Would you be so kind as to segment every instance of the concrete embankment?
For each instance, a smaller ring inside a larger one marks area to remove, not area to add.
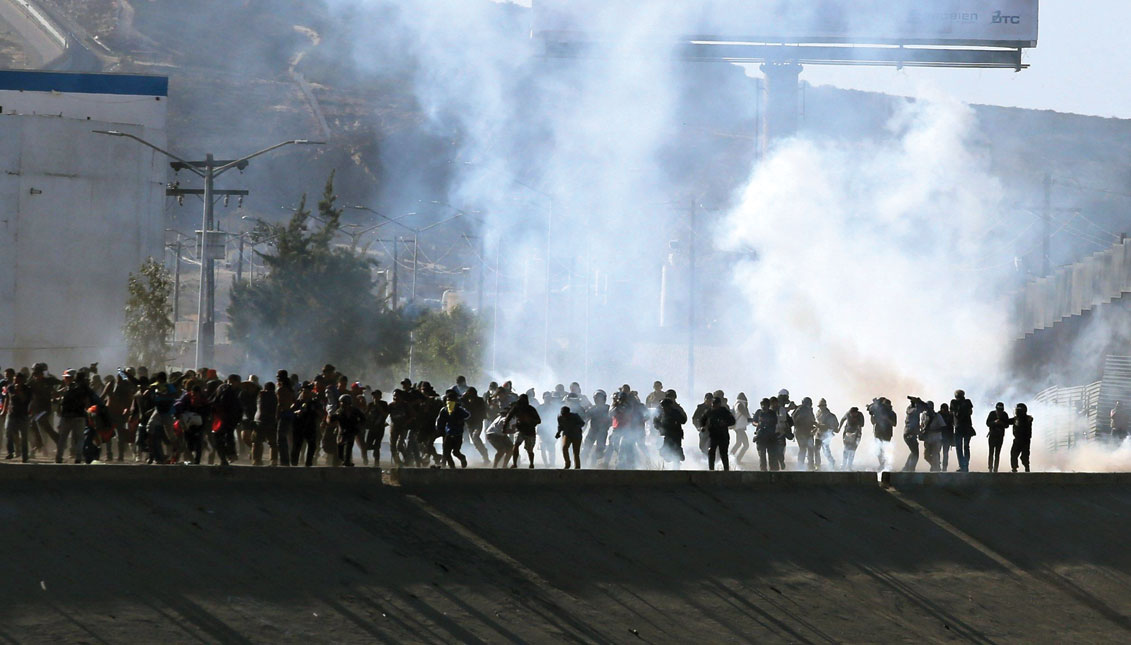
[[[1033,642],[1054,638],[1080,642],[1125,642],[1131,630],[1131,551],[1124,547],[1131,524],[1131,480],[1124,476],[1002,476],[987,479],[891,475],[883,487],[874,474],[650,473],[408,470],[382,476],[374,469],[163,468],[0,465],[0,543],[7,561],[0,583],[0,639],[12,642],[642,642],[866,642],[921,641]]]

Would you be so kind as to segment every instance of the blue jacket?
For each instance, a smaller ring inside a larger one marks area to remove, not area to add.
[[[470,413],[464,408],[457,404],[453,412],[449,413],[446,405],[442,408],[437,417],[435,425],[437,432],[445,436],[460,436],[464,434],[466,421],[470,418]]]

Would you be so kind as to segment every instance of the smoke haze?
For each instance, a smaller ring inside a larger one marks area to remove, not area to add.
[[[892,399],[902,419],[904,395],[915,394],[942,402],[961,386],[976,400],[976,424],[996,400],[1028,400],[1033,392],[1010,392],[1002,377],[1017,240],[991,156],[980,141],[974,109],[926,89],[898,105],[885,130],[873,136],[803,134],[761,153],[754,142],[759,120],[757,86],[735,66],[680,63],[648,39],[658,25],[680,21],[679,4],[669,3],[663,16],[643,12],[633,21],[606,12],[585,30],[620,35],[618,42],[595,43],[578,59],[544,58],[530,37],[531,14],[524,6],[470,0],[330,0],[325,31],[342,30],[327,41],[349,43],[351,66],[379,78],[408,79],[430,135],[450,144],[447,149],[386,145],[381,149],[384,177],[413,177],[413,165],[444,178],[385,186],[382,199],[409,209],[437,185],[447,185],[446,203],[483,214],[488,293],[499,276],[498,338],[486,362],[494,377],[546,390],[553,382],[581,381],[586,392],[627,382],[644,391],[657,378],[678,389],[685,405],[697,402],[706,388],[745,391],[754,400],[787,386],[795,397],[826,397],[837,414],[882,394]],[[697,393],[686,391],[685,331],[679,323],[660,326],[661,271],[670,253],[674,275],[686,260],[689,205],[702,205],[697,229],[700,270],[695,303],[700,312]],[[742,130],[722,131],[717,124],[742,124]]]

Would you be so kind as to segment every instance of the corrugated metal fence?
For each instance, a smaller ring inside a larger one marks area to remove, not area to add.
[[[1078,263],[1058,269],[1051,276],[1035,280],[1027,284],[1017,301],[1016,324],[1016,334],[1019,339],[1035,331],[1048,328],[1066,318],[1079,315],[1100,305],[1109,303],[1127,293],[1131,293],[1131,240],[1124,240],[1110,248],[1092,255]]]
[[[1116,401],[1122,401],[1126,405],[1131,405],[1131,356],[1109,356],[1105,357],[1103,380],[1086,385],[1073,387],[1051,387],[1039,393],[1034,399],[1045,408],[1041,425],[1046,429],[1045,436],[1048,447],[1052,450],[1068,449],[1082,441],[1091,441],[1106,434],[1110,427],[1110,412]]]

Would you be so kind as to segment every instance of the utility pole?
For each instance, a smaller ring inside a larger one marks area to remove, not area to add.
[[[214,358],[213,351],[215,335],[214,312],[215,308],[214,259],[208,251],[210,234],[217,233],[214,229],[214,199],[217,195],[226,196],[236,195],[242,197],[247,195],[247,191],[216,191],[214,187],[215,178],[234,168],[244,171],[252,159],[288,145],[321,145],[325,142],[302,140],[287,140],[235,160],[218,162],[210,152],[203,161],[187,161],[135,135],[113,130],[95,130],[94,133],[131,139],[174,160],[170,165],[174,171],[187,170],[204,180],[204,189],[182,189],[176,185],[167,190],[167,195],[181,197],[185,195],[200,195],[204,203],[202,219],[201,244],[200,292],[198,302],[197,343],[195,361],[196,370],[211,365]]]
[[[585,271],[584,275],[585,293],[584,297],[583,356],[583,384],[587,387],[590,382],[590,345],[591,323],[591,295],[595,287],[593,276],[591,236],[589,215],[587,213],[585,232]]]
[[[498,319],[500,294],[501,254],[501,244],[497,240],[496,247],[496,258],[494,288],[493,314],[492,319],[492,338],[491,345],[492,349],[491,368],[492,374],[497,376],[497,358],[498,336]]]
[[[1044,206],[1042,218],[1043,231],[1042,236],[1042,277],[1048,277],[1051,273],[1051,259],[1052,209],[1051,205],[1052,197],[1052,184],[1053,182],[1051,173],[1046,173],[1044,180]]]
[[[415,304],[416,300],[417,290],[418,260],[418,236],[414,234],[413,241],[413,277],[411,287],[411,303]]]
[[[410,303],[414,309],[413,313],[415,316],[416,300],[416,293],[418,269],[418,234],[414,233],[413,242],[413,275],[411,287],[411,294]],[[414,330],[410,330],[410,339],[408,363],[409,375],[409,380],[414,380],[414,363],[415,343]]]
[[[180,308],[179,306],[180,300],[181,264],[182,243],[178,237],[175,248],[174,292],[173,295],[173,320],[174,326],[179,319]]]
[[[392,304],[394,309],[399,308],[398,287],[399,265],[399,238],[393,239],[393,262],[392,285]]]
[[[485,259],[487,246],[486,235],[480,235],[480,250],[479,254],[480,262],[480,267],[478,279],[477,310],[479,316],[483,316],[484,300],[485,275],[487,268]]]
[[[214,360],[214,346],[215,332],[214,309],[215,280],[214,263],[208,239],[215,226],[213,197],[215,173],[214,156],[208,152],[205,161],[205,181],[203,196],[204,207],[201,234],[201,259],[200,276],[201,292],[198,301],[198,328],[195,364],[198,369],[205,365],[212,365]]]
[[[688,309],[688,352],[687,381],[688,385],[687,400],[695,403],[695,336],[696,314],[695,308],[696,284],[696,250],[695,246],[696,228],[696,205],[693,197],[691,204],[689,220],[689,236]]]
[[[551,257],[554,211],[554,201],[551,197],[547,216],[545,258],[545,289],[544,312],[544,367],[548,374],[550,370],[550,329],[552,266]]]
[[[244,234],[241,233],[238,237],[238,258],[236,279],[237,283],[242,283],[243,279],[243,270],[244,248]]]
[[[202,162],[173,161],[170,165],[175,172],[186,170],[194,171],[204,179],[204,189],[185,189],[176,184],[167,189],[166,195],[181,198],[187,195],[201,196],[204,206],[200,238],[201,252],[200,282],[201,289],[198,301],[198,322],[195,364],[197,368],[212,364],[214,359],[215,319],[215,258],[210,245],[216,232],[214,212],[216,198],[236,196],[241,200],[250,193],[246,190],[216,190],[214,186],[215,177],[219,174],[218,169],[236,167],[242,171],[247,165],[246,160],[234,161],[229,160],[217,161],[210,152]],[[241,260],[238,270],[237,282],[242,279],[242,239],[241,235]]]

